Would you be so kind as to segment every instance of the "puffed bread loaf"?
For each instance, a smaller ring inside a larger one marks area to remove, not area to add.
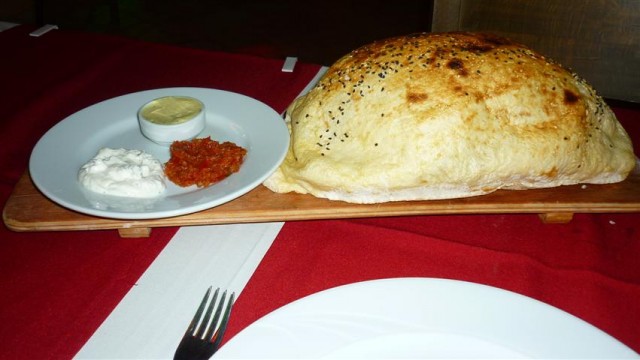
[[[528,189],[583,183],[601,184],[623,181],[636,164],[630,139],[607,105],[584,80],[527,47],[493,35],[469,33],[424,33],[382,40],[359,48],[337,61],[310,92],[296,100],[288,109],[286,117],[291,137],[290,147],[283,163],[263,184],[275,192],[308,193],[318,197],[357,203],[456,198],[485,194],[500,189]]]

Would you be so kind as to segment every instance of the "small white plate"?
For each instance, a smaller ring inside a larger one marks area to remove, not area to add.
[[[289,144],[289,134],[285,123],[277,112],[265,104],[246,96],[226,91],[202,88],[164,88],[128,94],[101,102],[77,112],[66,118],[49,130],[37,143],[31,155],[29,168],[34,184],[45,196],[62,206],[85,214],[118,219],[151,219],[182,215],[208,209],[232,200],[248,192],[260,184],[279,166],[285,155]],[[247,149],[245,160],[239,171],[220,182],[205,188],[190,187],[182,188],[168,181],[165,195],[157,199],[146,201],[132,199],[98,196],[84,190],[77,180],[78,170],[103,147],[137,149],[151,154],[163,163],[169,160],[169,148],[153,143],[141,134],[137,119],[137,112],[141,106],[153,99],[171,95],[191,96],[205,103],[207,123],[205,129],[198,137],[210,136],[215,141],[231,141]]]
[[[454,280],[419,278],[398,278],[363,282],[334,288],[311,295],[289,304],[263,317],[236,335],[214,355],[218,358],[487,358],[638,358],[638,354],[605,333],[580,319],[549,305],[515,293],[488,286]]]

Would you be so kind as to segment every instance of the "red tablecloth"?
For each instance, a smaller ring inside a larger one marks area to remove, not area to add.
[[[640,214],[576,215],[571,223],[559,225],[542,224],[535,215],[435,216],[347,220],[289,222],[285,225],[235,305],[227,340],[264,314],[303,296],[342,284],[377,278],[421,276],[466,280],[511,290],[552,304],[593,324],[640,353]],[[119,95],[152,88],[178,86],[199,86],[229,90],[252,96],[282,111],[318,70],[318,66],[298,63],[295,73],[281,73],[282,61],[180,48],[79,33],[53,31],[39,38],[28,37],[29,28],[23,26],[0,33],[0,45],[5,50],[0,58],[4,86],[0,98],[0,194],[3,204],[18,178],[25,171],[32,146],[47,129],[66,116],[93,103]],[[3,227],[0,233],[0,358],[72,358],[172,237],[176,228],[155,229],[150,238],[121,239],[115,231],[40,233],[14,233]],[[616,113],[635,140],[637,150],[640,143],[640,109],[634,106],[615,106]]]
[[[636,214],[583,215],[577,214],[570,224],[544,224],[534,215],[434,216],[352,220],[290,222],[285,225],[235,305],[227,340],[240,330],[267,313],[296,299],[332,287],[364,280],[395,277],[432,277],[463,280],[490,285],[520,293],[553,305],[577,316],[598,327],[634,349],[640,352],[640,261],[640,217]]]

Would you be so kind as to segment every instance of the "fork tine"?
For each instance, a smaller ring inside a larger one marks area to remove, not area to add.
[[[180,342],[174,354],[174,359],[178,359],[183,360],[208,359],[217,351],[220,346],[222,338],[226,330],[235,294],[231,293],[227,302],[227,307],[223,309],[227,295],[227,291],[225,289],[218,303],[217,299],[221,289],[216,289],[207,307],[209,297],[213,287],[209,287],[192,320],[188,328]]]
[[[197,332],[193,336],[202,340],[208,325],[219,293],[219,288],[217,288],[214,293],[210,303],[204,315],[201,320]],[[213,322],[211,326],[216,326]]]
[[[227,291],[225,290],[222,295],[219,302],[214,315],[212,319],[211,318],[211,323],[205,336],[204,335],[204,340],[209,341],[211,341],[216,330],[225,299],[226,299]],[[215,305],[213,301],[211,306]],[[211,315],[210,313],[207,315]]]
[[[188,327],[185,335],[188,334],[193,335],[198,324],[205,307],[207,303],[207,301],[212,289],[211,285],[207,290],[202,301],[201,302],[191,322]]]
[[[214,335],[215,339],[213,345],[214,349],[218,349],[220,345],[228,324],[228,322],[234,301],[235,293],[232,292],[229,298],[225,312],[220,324],[219,328]]]

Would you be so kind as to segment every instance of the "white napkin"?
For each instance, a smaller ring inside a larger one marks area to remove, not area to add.
[[[74,358],[81,359],[142,359],[155,359],[172,358],[176,348],[207,288],[211,286],[232,291],[239,295],[280,230],[284,223],[261,223],[257,224],[244,224],[182,227],[171,240],[139,280]]]

